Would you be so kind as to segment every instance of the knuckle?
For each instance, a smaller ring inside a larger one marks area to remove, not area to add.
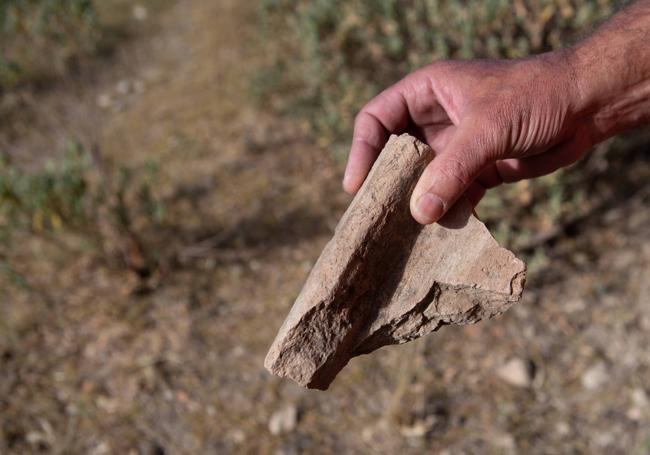
[[[368,119],[367,118],[368,113],[366,112],[366,108],[364,107],[363,109],[356,114],[354,121],[355,130],[362,127],[364,123],[366,123]]]
[[[456,60],[442,59],[444,60],[437,60],[424,67],[432,71],[441,73],[447,73],[456,69],[463,63]]]
[[[375,121],[371,114],[369,114],[365,109],[359,112],[355,118],[354,127],[353,140],[363,142],[374,148],[380,147],[383,139],[383,134],[377,126]]]
[[[463,188],[467,187],[471,182],[471,175],[464,159],[460,157],[454,156],[452,157],[448,157],[440,166],[438,170],[443,177],[454,182],[457,185]]]

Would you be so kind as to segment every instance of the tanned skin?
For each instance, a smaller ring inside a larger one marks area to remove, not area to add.
[[[352,144],[343,182],[344,189],[352,195],[357,192],[390,134],[409,132],[429,144],[438,153],[423,173],[411,197],[411,213],[419,223],[428,224],[436,222],[463,193],[476,205],[488,189],[502,184],[545,175],[575,162],[594,145],[618,133],[650,123],[650,0],[639,0],[629,5],[611,18],[587,38],[569,48],[521,59],[495,60],[438,61],[413,72],[372,99],[356,117]]]

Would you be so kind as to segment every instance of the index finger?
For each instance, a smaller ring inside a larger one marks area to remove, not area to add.
[[[356,117],[351,148],[343,180],[343,189],[350,194],[355,194],[361,186],[379,153],[384,146],[389,135],[402,132],[407,128],[409,121],[409,112],[406,100],[398,83],[385,90],[370,101],[359,113]]]

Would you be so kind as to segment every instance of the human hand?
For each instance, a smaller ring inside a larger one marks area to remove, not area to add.
[[[488,189],[498,185],[547,174],[577,161],[595,141],[590,122],[582,121],[584,103],[569,51],[557,51],[530,58],[515,60],[477,60],[436,62],[412,73],[374,98],[361,110],[355,121],[353,140],[343,183],[344,189],[353,195],[358,190],[390,134],[408,132],[430,145],[437,154],[422,174],[411,196],[411,213],[418,222],[425,224],[437,221],[464,192],[475,206]]]

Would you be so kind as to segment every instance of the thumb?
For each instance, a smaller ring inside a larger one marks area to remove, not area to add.
[[[423,172],[412,194],[410,202],[411,212],[416,221],[422,224],[428,224],[438,221],[465,191],[488,163],[489,159],[493,154],[488,145],[489,141],[483,140],[484,135],[477,133],[477,127],[460,127],[442,153],[438,154]]]

